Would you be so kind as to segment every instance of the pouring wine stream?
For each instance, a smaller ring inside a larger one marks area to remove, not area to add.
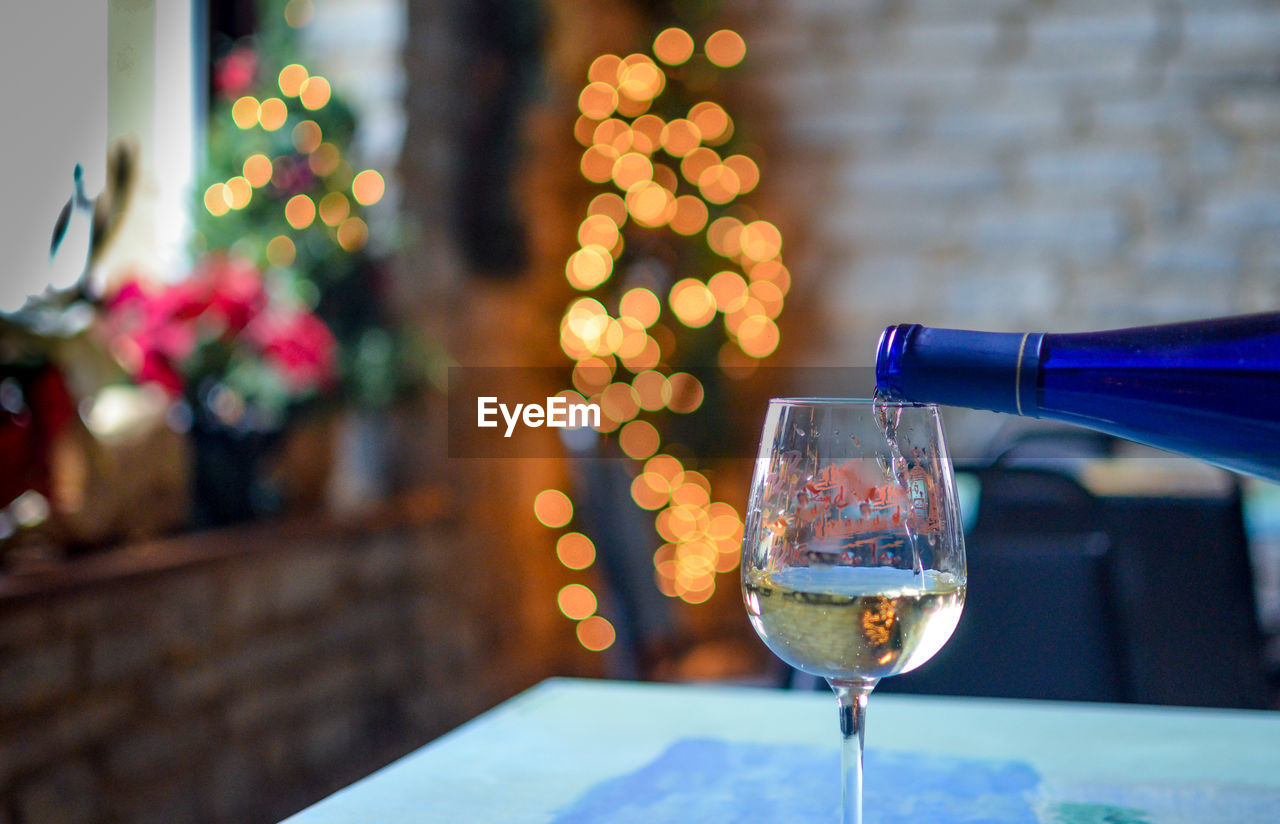
[[[897,428],[900,422],[902,407],[887,404],[878,386],[872,397],[873,412],[885,440],[889,453],[887,462],[883,455],[877,455],[877,460],[887,479],[901,490],[906,500],[911,501],[910,488],[907,478],[907,463],[897,439]],[[919,538],[911,521],[910,509],[903,513],[903,526],[912,554],[913,573],[919,585],[923,585],[924,571],[918,543]]]

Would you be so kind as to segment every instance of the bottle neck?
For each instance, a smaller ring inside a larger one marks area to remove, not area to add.
[[[879,340],[876,362],[877,389],[888,398],[966,407],[1034,417],[1038,416],[1037,384],[1043,333],[996,333],[930,328],[917,324],[889,326]]]

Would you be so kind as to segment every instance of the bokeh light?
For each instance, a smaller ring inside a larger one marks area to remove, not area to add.
[[[572,380],[575,388],[585,396],[589,397],[594,396],[610,383],[615,370],[610,362],[598,357],[589,357],[578,362],[573,369]]]
[[[615,163],[621,154],[611,146],[595,144],[585,150],[580,160],[580,170],[584,177],[595,183],[602,183],[611,180]]]
[[[612,192],[605,192],[593,198],[588,207],[588,216],[605,216],[617,227],[621,227],[625,224],[627,215],[625,203],[622,197]]]
[[[720,105],[710,101],[703,101],[693,105],[688,114],[688,119],[697,127],[704,143],[717,145],[727,140],[732,135],[732,123],[727,113]]]
[[[680,164],[681,173],[689,183],[696,185],[704,172],[709,169],[720,165],[721,159],[715,150],[700,145],[684,156]]]
[[[328,104],[331,94],[331,88],[328,80],[321,76],[315,75],[307,78],[300,87],[299,98],[305,108],[312,110],[317,110]]]
[[[242,176],[236,176],[229,179],[225,185],[225,191],[231,208],[239,210],[248,206],[252,198],[252,187],[246,178]]]
[[[342,192],[329,192],[319,202],[319,214],[323,222],[329,226],[336,227],[346,219],[350,213],[350,202]]]
[[[697,410],[702,404],[704,397],[704,390],[700,381],[693,375],[681,372],[677,372],[669,376],[670,396],[668,407],[671,411],[683,414],[687,414]]]
[[[649,411],[654,411],[664,408],[670,399],[671,389],[667,377],[658,371],[646,370],[636,374],[632,382],[632,387],[636,390],[638,401],[642,409]]]
[[[579,109],[585,116],[598,120],[602,120],[609,117],[618,106],[618,94],[616,89],[608,83],[596,81],[587,85],[579,95]]]
[[[220,182],[210,185],[206,190],[203,199],[206,208],[213,216],[220,216],[226,214],[230,209],[230,201],[225,184]]]
[[[619,189],[626,191],[638,184],[652,179],[653,166],[650,160],[643,154],[636,152],[625,152],[616,160],[611,171],[612,180]]]
[[[370,169],[361,172],[354,177],[351,187],[354,199],[363,206],[367,206],[377,203],[383,196],[385,192],[385,182],[383,177],[378,171]]]
[[[661,143],[661,132],[665,125],[665,121],[659,116],[652,114],[647,114],[637,117],[631,124],[633,146],[638,150],[650,153],[657,150]]]
[[[268,131],[275,131],[279,129],[285,124],[288,114],[286,105],[282,99],[273,97],[261,102],[258,113],[258,119],[261,126]]]
[[[265,250],[266,258],[271,266],[283,268],[292,264],[296,256],[296,246],[288,236],[278,235],[268,242]]]
[[[672,490],[685,482],[686,470],[682,461],[669,453],[656,456],[645,464],[646,471],[654,472],[664,477],[669,483]]]
[[[327,141],[321,143],[309,156],[307,160],[309,167],[314,174],[321,177],[325,177],[333,173],[338,167],[341,157],[338,147],[332,143]]]
[[[707,325],[714,317],[716,312],[716,300],[706,285],[696,278],[685,278],[673,285],[669,297],[669,304],[677,318],[688,327],[697,328]]]
[[[597,598],[590,588],[581,584],[573,583],[562,587],[557,596],[557,604],[562,613],[567,617],[574,620],[582,620],[594,614],[598,606]]]
[[[675,157],[684,157],[697,148],[701,140],[701,132],[692,121],[682,118],[669,121],[663,127],[659,136],[659,141],[666,152]]]
[[[742,255],[756,261],[763,261],[772,259],[778,256],[781,251],[782,241],[781,233],[775,225],[765,220],[757,220],[743,226],[739,236],[739,246]]]
[[[661,304],[656,295],[646,287],[636,287],[627,291],[621,298],[619,307],[621,316],[635,319],[642,327],[647,328],[653,325],[660,317]]]
[[[789,271],[780,261],[772,260],[759,263],[751,267],[748,274],[753,282],[767,282],[774,285],[782,296],[786,295],[790,289],[791,279]]]
[[[556,549],[557,556],[561,563],[568,568],[578,570],[586,569],[594,563],[596,556],[596,550],[592,540],[580,532],[567,532],[558,539]]]
[[[618,102],[616,110],[618,114],[625,117],[634,118],[643,114],[647,111],[651,104],[652,100],[648,98],[638,100],[629,96],[620,94],[618,97]]]
[[[779,344],[780,336],[776,324],[770,319],[762,315],[753,315],[743,320],[737,331],[738,342],[744,353],[755,358],[764,358],[772,354]]]
[[[740,251],[739,237],[742,227],[741,221],[731,215],[714,220],[707,230],[707,241],[712,251],[725,258],[732,258],[737,256]]]
[[[561,491],[553,488],[543,490],[536,495],[534,501],[534,514],[538,521],[543,525],[550,528],[557,528],[565,526],[573,517],[573,505],[567,495]]]
[[[647,55],[629,55],[623,62],[623,67],[619,73],[618,90],[623,98],[638,102],[650,101],[661,93],[665,85],[666,75]]]
[[[663,225],[675,215],[675,198],[668,190],[652,181],[642,181],[629,188],[624,199],[630,217],[641,226],[652,228]]]
[[[601,214],[588,215],[579,226],[578,235],[578,243],[584,247],[594,245],[610,250],[617,244],[620,238],[618,226],[611,217]]]
[[[740,192],[740,182],[735,172],[724,164],[717,164],[704,169],[697,179],[697,186],[702,197],[709,202],[717,204],[724,204],[734,199]]]
[[[749,157],[739,154],[735,154],[724,159],[723,164],[737,175],[740,183],[740,191],[744,194],[754,190],[758,184],[760,176],[757,164]]]
[[[292,140],[295,147],[301,154],[309,154],[317,149],[322,143],[322,129],[314,120],[305,120],[296,124],[292,132]]]
[[[748,301],[754,300],[758,304],[761,310],[750,314],[762,314],[771,319],[776,319],[780,314],[784,302],[781,290],[774,284],[768,281],[758,280],[752,282],[748,288]]]
[[[246,158],[242,167],[243,176],[255,188],[259,188],[270,182],[273,172],[273,166],[271,161],[265,154],[254,154]]]
[[[660,446],[660,435],[655,427],[647,421],[633,420],[625,425],[619,433],[619,444],[624,453],[632,459],[643,460],[653,455]]]
[[[307,25],[312,19],[314,15],[314,8],[312,0],[289,0],[285,7],[284,12],[286,23],[293,28],[300,28]]]
[[[717,310],[724,313],[732,312],[742,308],[748,296],[748,287],[746,281],[737,273],[730,271],[722,271],[712,276],[707,284],[716,302]]]
[[[672,490],[671,501],[673,505],[700,507],[704,508],[710,503],[709,490],[709,483],[704,475],[696,471],[686,470],[684,481],[678,488]]]
[[[647,345],[648,337],[644,327],[634,318],[623,316],[616,321],[622,332],[622,338],[612,350],[626,364],[641,355]]]
[[[564,320],[578,337],[584,340],[594,335],[601,334],[596,325],[607,321],[608,315],[603,306],[599,301],[593,298],[580,298],[572,303],[565,314]]]
[[[285,216],[288,223],[296,230],[304,229],[314,221],[316,214],[316,208],[313,200],[305,194],[294,195],[285,205]]]
[[[643,130],[635,127],[634,122],[628,133],[630,148],[647,156],[651,156],[660,146],[656,135],[660,132],[661,126],[660,124],[651,136],[650,130]],[[648,123],[650,119],[656,119],[654,115],[644,115],[638,119]]]
[[[603,417],[620,424],[632,419],[639,413],[639,404],[635,392],[630,383],[620,382],[613,382],[600,393],[599,401]]]
[[[663,62],[669,65],[679,65],[685,63],[692,55],[695,45],[692,37],[683,29],[672,27],[661,32],[654,40],[653,49],[655,56]]]
[[[715,579],[712,569],[705,572],[689,573],[679,570],[675,579],[675,592],[680,599],[690,604],[698,604],[705,603],[715,593]]]
[[[614,54],[603,54],[594,59],[588,70],[588,80],[592,83],[600,82],[611,87],[617,83],[623,59]]]
[[[676,233],[686,236],[691,236],[701,232],[706,225],[709,215],[706,205],[700,198],[692,195],[681,195],[675,199],[675,213],[670,222],[670,226]]]
[[[278,76],[278,84],[282,94],[288,97],[295,97],[299,95],[303,85],[309,76],[308,70],[300,64],[294,63],[283,67]]]
[[[592,145],[593,139],[594,131],[598,125],[598,121],[581,114],[575,121],[574,130],[574,136],[578,143],[585,147]]]
[[[745,43],[742,37],[732,30],[725,29],[716,32],[709,36],[704,47],[707,58],[710,62],[719,67],[724,68],[736,65],[744,59],[746,51]]]
[[[575,366],[575,374],[592,364],[593,356],[598,353],[605,354],[604,337],[608,327],[609,319],[601,307],[599,313],[593,312],[590,306],[585,307],[575,304],[563,317],[561,323],[561,344],[566,354],[578,362]],[[579,385],[579,380],[575,379],[575,385],[586,394],[590,394],[608,383],[612,375],[611,369],[601,382],[591,381],[588,385],[594,388],[588,390]],[[580,303],[600,305],[594,299],[584,299]],[[601,361],[601,367],[606,365]]]
[[[337,228],[336,237],[339,244],[343,250],[349,253],[354,253],[366,245],[369,235],[368,227],[365,221],[359,217],[352,216],[342,221]]]
[[[616,641],[616,632],[612,624],[602,616],[593,615],[581,621],[577,626],[576,633],[580,644],[585,648],[591,651],[602,651],[609,648]]]
[[[669,498],[669,485],[661,476],[647,472],[641,472],[633,478],[631,486],[631,493],[633,501],[641,508],[652,511],[658,510],[667,505]]]
[[[609,278],[613,269],[613,259],[608,249],[600,245],[590,244],[583,247],[571,255],[566,264],[565,276],[568,281],[574,288],[585,291],[596,288]]]
[[[592,135],[592,143],[611,147],[620,153],[628,151],[633,143],[631,127],[623,120],[616,118],[610,118],[598,123]]]
[[[633,356],[629,356],[624,359],[624,366],[634,373],[652,369],[658,365],[662,356],[661,348],[653,337],[647,336],[639,353]]]
[[[241,129],[249,129],[258,124],[260,105],[257,99],[251,96],[243,96],[235,101],[231,110],[233,122]]]

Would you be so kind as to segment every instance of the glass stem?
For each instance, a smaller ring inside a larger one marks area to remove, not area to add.
[[[866,708],[869,694],[876,684],[876,679],[857,679],[843,680],[827,679],[837,698],[842,739],[841,761],[843,782],[842,805],[842,824],[862,824],[863,788],[863,757]]]

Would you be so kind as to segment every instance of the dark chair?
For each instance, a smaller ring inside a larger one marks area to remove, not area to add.
[[[1082,534],[989,536],[972,540],[968,548],[969,586],[964,614],[953,638],[930,662],[914,672],[883,680],[880,690],[898,692],[1090,701],[1122,701],[1127,696],[1115,604],[1110,592],[1111,558],[1107,538],[1099,533]]]
[[[1104,531],[1104,516],[1101,502],[1072,477],[1052,469],[1027,467],[1020,468],[992,467],[973,471],[980,485],[977,515],[969,537],[977,539],[989,536],[1081,534]]]
[[[1116,552],[1115,592],[1125,631],[1126,657],[1135,701],[1158,704],[1261,709],[1271,707],[1275,695],[1265,668],[1265,641],[1259,625],[1252,566],[1239,487],[1233,484],[1228,494],[1193,497],[1112,497],[1103,499],[1106,528]]]
[[[1103,532],[1110,543],[1106,590],[1123,661],[1124,700],[1143,703],[1264,709],[1274,701],[1274,691],[1265,670],[1264,639],[1258,624],[1253,575],[1239,486],[1230,476],[1220,490],[1197,495],[1095,496],[1071,477],[1053,469],[1023,465],[986,467],[976,472],[980,485],[978,511],[969,539],[971,565],[985,545],[1019,536],[1047,536],[1086,532]]]

